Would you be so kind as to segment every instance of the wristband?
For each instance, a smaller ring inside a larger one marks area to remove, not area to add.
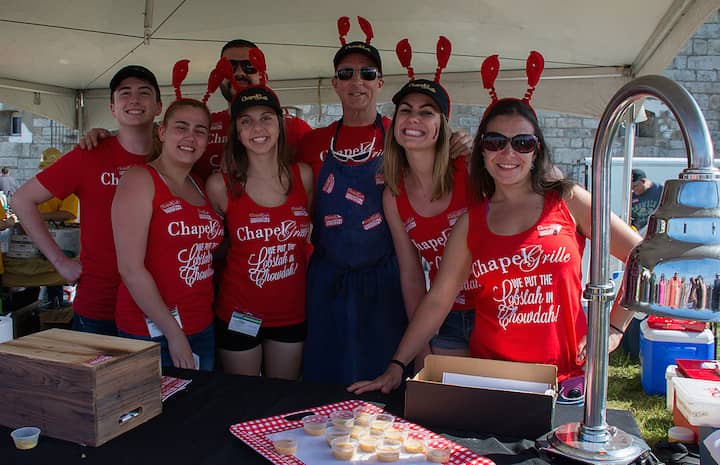
[[[609,325],[610,327],[611,328],[617,331],[624,336],[625,332],[617,327],[610,323]]]
[[[396,359],[392,359],[390,362],[390,364],[394,364],[400,367],[403,372],[406,370],[406,364]]]

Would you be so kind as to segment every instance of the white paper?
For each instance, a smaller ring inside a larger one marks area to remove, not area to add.
[[[552,394],[553,390],[551,384],[536,382],[524,381],[491,377],[470,375],[448,372],[444,372],[442,378],[442,383],[460,386],[484,388],[512,391],[529,392],[543,394]]]
[[[716,463],[720,463],[720,430],[716,430],[705,438],[704,443],[709,452],[710,455]]]

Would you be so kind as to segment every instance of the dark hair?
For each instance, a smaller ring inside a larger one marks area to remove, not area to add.
[[[2,167],[2,171],[1,169],[2,174],[8,174],[9,172],[9,168],[7,167]]]
[[[228,42],[222,47],[221,52],[221,56],[227,49],[238,48],[260,48],[256,44],[248,40],[242,39],[235,39]]]
[[[563,196],[571,189],[574,183],[564,177],[560,178],[555,173],[556,169],[553,164],[550,150],[545,141],[535,113],[528,104],[518,99],[501,99],[490,107],[483,116],[474,139],[470,165],[470,172],[472,189],[477,199],[491,198],[495,191],[495,185],[494,180],[485,167],[481,140],[486,131],[489,122],[499,115],[518,115],[530,122],[534,129],[534,134],[538,139],[539,143],[533,168],[530,173],[532,190],[537,193],[543,195],[548,192],[553,191]]]
[[[248,151],[239,139],[239,132],[237,126],[237,120],[242,113],[237,106],[232,106],[230,127],[222,161],[223,169],[227,174],[230,182],[229,191],[233,197],[240,197],[246,184],[249,165]],[[268,106],[276,117],[279,129],[277,144],[277,153],[278,175],[282,185],[284,176],[287,181],[286,194],[290,193],[292,186],[292,178],[289,167],[291,160],[291,156],[287,147],[284,120],[282,114],[278,114],[273,107]]]
[[[211,117],[209,110],[205,104],[198,100],[187,98],[182,98],[173,102],[166,110],[163,116],[162,125],[166,127],[173,114],[178,110],[184,108],[196,108],[201,110],[206,114],[208,122],[208,129],[209,129]],[[159,139],[157,131],[157,127],[153,131],[153,149],[151,153],[148,157],[147,162],[152,161],[158,158],[162,150],[162,143]]]

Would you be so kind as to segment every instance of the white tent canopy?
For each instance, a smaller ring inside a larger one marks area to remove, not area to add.
[[[413,48],[413,65],[418,76],[435,72],[435,46],[438,35],[446,35],[453,43],[453,55],[442,79],[455,103],[485,104],[488,98],[478,71],[484,57],[497,53],[501,58],[501,71],[497,86],[499,95],[521,96],[526,88],[525,60],[530,50],[539,50],[545,57],[546,69],[533,101],[539,109],[593,116],[599,116],[614,92],[632,77],[663,72],[686,41],[720,5],[720,0],[453,0],[445,2],[422,0],[366,0],[352,3],[329,0],[278,0],[248,2],[219,0],[26,0],[22,2],[0,0],[0,102],[60,121],[69,127],[112,127],[107,86],[112,75],[126,64],[142,64],[153,70],[162,86],[170,85],[172,65],[181,58],[191,59],[190,72],[182,91],[187,95],[202,96],[209,71],[214,67],[224,42],[238,37],[253,40],[263,49],[267,58],[271,83],[285,105],[336,102],[331,85],[332,57],[339,45],[336,22],[341,15],[352,18],[348,41],[365,39],[355,18],[358,14],[370,20],[376,36],[372,43],[382,52],[386,84],[380,100],[386,101],[408,79],[394,54],[395,43],[408,36]],[[225,104],[218,92],[210,105],[220,109]],[[174,98],[171,87],[162,87],[166,101]],[[78,117],[79,100],[83,110]]]

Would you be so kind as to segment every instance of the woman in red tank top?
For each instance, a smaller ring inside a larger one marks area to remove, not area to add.
[[[505,360],[557,364],[560,382],[583,371],[586,326],[580,300],[580,262],[582,247],[591,230],[591,196],[586,190],[565,179],[559,179],[543,137],[535,112],[526,100],[509,99],[495,100],[486,110],[477,132],[471,162],[470,176],[473,190],[479,201],[455,225],[446,246],[439,272],[429,292],[420,304],[387,371],[375,380],[356,383],[348,388],[357,393],[378,389],[387,392],[397,387],[401,380],[400,365],[410,362],[437,330],[448,313],[458,292],[470,273],[478,286],[475,302],[476,322],[471,341],[471,355]],[[611,254],[623,260],[641,237],[615,215],[611,222]],[[614,349],[619,345],[623,330],[633,316],[615,303],[611,313],[610,349]]]
[[[310,216],[309,211],[312,192],[312,170],[308,165],[291,163],[286,147],[281,107],[275,92],[264,86],[252,86],[238,93],[231,107],[231,126],[223,162],[223,172],[211,175],[207,183],[208,193],[216,211],[224,215],[229,238],[229,247],[215,308],[218,353],[224,370],[229,373],[295,379],[299,377],[306,329],[305,300],[306,263],[309,253]]]
[[[117,296],[116,319],[120,336],[148,339],[161,343],[162,364],[183,368],[212,370],[214,365],[214,342],[212,308],[212,252],[220,243],[224,233],[220,217],[214,211],[206,198],[204,189],[189,175],[193,165],[203,153],[207,145],[210,116],[204,103],[190,99],[179,99],[168,107],[158,132],[162,145],[161,153],[146,165],[131,168],[121,177],[112,206],[112,223],[119,270],[122,280]]]
[[[426,291],[426,282],[423,268],[427,267],[430,285],[435,278],[450,231],[459,217],[467,211],[467,169],[465,156],[450,160],[450,130],[447,118],[450,112],[450,100],[446,90],[439,82],[422,79],[412,80],[398,91],[392,99],[397,108],[388,132],[384,163],[384,176],[386,188],[383,195],[383,209],[391,232],[400,270],[401,284],[406,309],[409,320]],[[430,344],[432,354],[464,356],[469,355],[469,338],[474,317],[473,304],[467,285],[455,298],[452,311]],[[426,347],[415,359],[415,370],[422,368],[424,358],[430,350]]]

